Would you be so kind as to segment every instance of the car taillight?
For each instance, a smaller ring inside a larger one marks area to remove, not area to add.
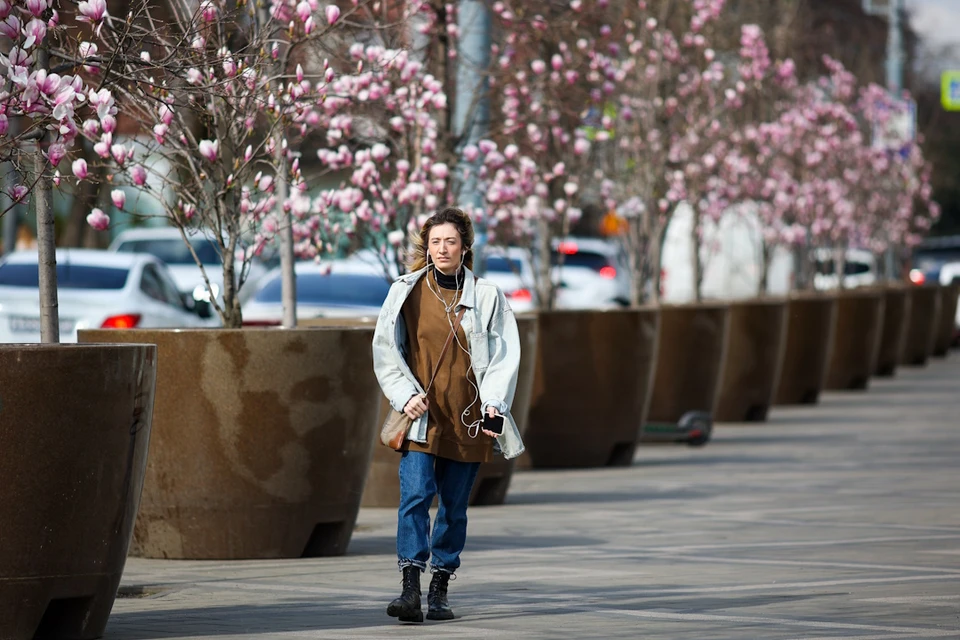
[[[142,316],[139,314],[122,314],[111,316],[105,319],[100,328],[113,329],[128,329],[135,328],[139,323]]]
[[[558,252],[564,255],[573,255],[577,254],[579,250],[578,245],[574,242],[568,242],[560,242],[557,248]]]
[[[606,279],[615,279],[617,274],[616,269],[610,265],[602,267],[599,271],[599,275]]]
[[[511,300],[524,302],[528,302],[532,300],[532,294],[530,290],[526,289],[520,289],[505,293],[506,297]]]
[[[926,278],[923,272],[918,269],[912,269],[909,274],[909,278],[912,283],[916,285],[924,285]]]

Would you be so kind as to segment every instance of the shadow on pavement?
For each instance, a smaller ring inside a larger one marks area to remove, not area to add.
[[[355,604],[345,605],[342,599],[329,596],[308,595],[309,601],[258,605],[242,605],[139,611],[113,612],[103,640],[154,640],[161,638],[233,636],[340,629],[352,629],[390,624],[391,620],[385,616],[382,603],[372,601],[359,606]]]
[[[578,536],[553,536],[549,535],[525,536],[469,535],[467,541],[467,551],[493,550],[508,548],[512,550],[525,549],[545,549],[557,547],[586,546],[604,544],[603,540]],[[386,536],[354,537],[348,549],[348,555],[391,555],[396,553],[396,538],[392,536]]]

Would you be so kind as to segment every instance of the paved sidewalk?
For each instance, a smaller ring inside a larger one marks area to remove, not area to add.
[[[214,563],[129,560],[122,591],[142,595],[118,599],[106,636],[107,640],[200,639],[284,640],[334,638],[568,638],[874,640],[960,638],[960,354],[920,369],[904,369],[892,380],[874,380],[868,393],[827,394],[817,407],[775,410],[766,425],[719,425],[714,441],[702,449],[669,446],[640,448],[633,468],[562,472],[529,472],[516,476],[506,507],[473,508],[464,564],[450,591],[458,621],[404,627],[384,615],[385,604],[400,591],[394,556],[395,512],[364,509],[347,557],[309,560]]]

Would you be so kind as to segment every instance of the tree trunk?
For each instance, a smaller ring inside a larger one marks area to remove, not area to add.
[[[841,291],[845,289],[845,276],[846,254],[845,245],[842,244],[834,250],[834,270],[837,275],[837,289]]]
[[[763,296],[769,293],[769,271],[772,249],[766,242],[761,241],[761,256],[760,273],[757,296]]]
[[[665,238],[665,226],[662,231],[658,225],[653,225],[653,232],[649,237],[648,243],[649,249],[649,257],[648,264],[650,280],[652,284],[651,291],[651,301],[658,304],[662,298],[662,280],[663,270],[661,266],[661,260],[663,245]]]
[[[551,266],[551,236],[547,221],[542,218],[538,221],[537,250],[539,261],[536,267],[536,285],[538,305],[539,310],[553,310],[555,302],[555,288],[552,281]]]
[[[282,324],[283,328],[293,328],[297,326],[297,316],[296,281],[294,265],[294,254],[292,224],[292,212],[282,205],[288,197],[288,177],[287,162],[278,144],[277,170],[276,183],[277,187],[276,194],[280,215],[282,220],[279,231],[280,243],[280,260],[282,279],[281,292],[283,319]]]
[[[691,263],[693,278],[693,286],[694,302],[702,302],[702,296],[701,289],[703,277],[703,264],[700,253],[701,244],[699,231],[701,223],[701,216],[695,207],[691,207],[692,213],[692,221],[690,237],[691,245]]]
[[[41,339],[42,343],[59,343],[60,339],[57,287],[56,239],[55,220],[51,199],[52,181],[46,169],[47,161],[43,154],[43,148],[47,138],[45,130],[41,130],[34,156],[37,180],[33,193],[36,210],[37,228],[39,290]],[[37,68],[46,69],[49,65],[49,55],[45,45],[36,50]]]

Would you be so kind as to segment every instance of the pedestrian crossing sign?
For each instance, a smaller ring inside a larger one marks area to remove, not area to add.
[[[945,110],[950,111],[960,111],[960,71],[949,71],[942,74],[942,103]]]

